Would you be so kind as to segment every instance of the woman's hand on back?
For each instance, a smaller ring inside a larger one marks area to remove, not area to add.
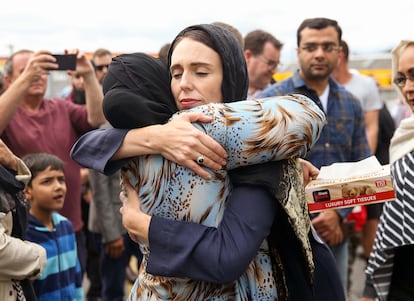
[[[204,167],[216,170],[222,169],[227,164],[226,160],[227,154],[224,148],[212,138],[198,130],[192,124],[192,122],[211,122],[211,118],[201,113],[190,112],[182,114],[175,119],[163,125],[153,125],[129,130],[118,149],[112,157],[113,160],[151,154],[160,154],[167,159],[176,163],[187,167],[203,178],[209,179],[211,175]],[[203,159],[202,165],[196,162],[201,155]]]
[[[151,220],[151,216],[146,214],[140,210],[140,205],[138,195],[134,188],[131,185],[127,177],[122,177],[121,181],[121,185],[123,188],[120,194],[120,199],[123,205],[120,209],[120,212],[122,216],[122,222],[129,235],[132,240],[138,243],[140,242],[144,242],[148,243],[149,228]]]
[[[183,113],[177,118],[162,126],[162,129],[157,136],[158,141],[159,153],[167,159],[188,167],[196,173],[204,178],[210,178],[210,173],[202,167],[206,167],[214,170],[218,170],[222,168],[226,165],[226,160],[227,154],[224,148],[212,138],[196,129],[191,123],[194,122],[211,122],[211,118],[201,113]],[[195,162],[199,156],[205,157],[202,165]]]

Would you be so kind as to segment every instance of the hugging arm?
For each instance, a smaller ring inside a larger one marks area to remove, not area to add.
[[[203,122],[209,122],[211,118],[199,113],[186,113],[175,120],[163,125],[154,125],[130,130],[128,129],[114,129],[116,128],[94,130],[85,134],[76,142],[71,151],[71,157],[82,166],[94,169],[109,175],[118,170],[132,157],[149,154],[160,154],[172,161],[185,166],[191,169],[199,175],[207,179],[211,175],[194,161],[202,153],[205,158],[204,166],[208,168],[217,169],[221,169],[225,164],[226,152],[220,144],[206,134],[197,130],[191,123],[196,121]]]
[[[217,228],[205,226],[197,223],[177,221],[155,216],[150,217],[136,208],[137,215],[132,216],[136,222],[146,220],[149,225],[148,238],[151,250],[146,267],[147,272],[155,275],[171,277],[186,277],[197,280],[219,283],[228,283],[237,279],[245,272],[249,264],[256,254],[263,241],[269,234],[276,212],[276,203],[273,196],[265,188],[258,186],[235,186],[231,194],[222,220]],[[129,185],[128,194],[128,202],[138,202],[136,193]],[[131,235],[131,228],[126,226]],[[138,232],[133,232],[136,238]],[[147,225],[142,229],[148,229]]]
[[[131,130],[125,129],[106,129],[96,130],[86,133],[76,142],[71,151],[71,157],[82,166],[94,169],[109,175],[120,169],[131,157],[149,154],[160,154],[172,161],[190,168],[199,175],[205,178],[209,178],[209,173],[194,162],[200,154],[205,157],[204,167],[217,170],[226,164],[227,155],[225,149],[217,142],[222,142],[219,137],[211,137],[202,131],[198,131],[190,123],[199,121],[198,128],[207,127],[212,118],[207,116],[209,107],[204,107],[193,108],[193,112],[180,114],[172,121],[164,125],[155,125]],[[276,108],[285,106],[293,112],[297,115],[292,119],[281,110],[275,110],[275,116],[274,120],[281,119],[286,121],[282,125],[285,136],[279,135],[280,141],[286,141],[285,137],[291,137],[297,143],[292,149],[292,140],[287,143],[280,143],[278,149],[268,153],[268,155],[264,160],[258,152],[251,153],[246,164],[253,164],[271,160],[277,160],[305,154],[317,139],[324,120],[322,113],[316,111],[316,106],[311,102],[301,99],[294,101],[294,97],[287,97],[263,102],[263,111],[270,112]],[[280,129],[277,127],[263,137],[255,137],[257,142],[261,140],[268,146],[277,144],[272,139],[274,133]],[[240,155],[239,146],[235,144],[232,154]],[[226,168],[234,168],[241,165],[231,163]],[[259,130],[265,130],[267,123],[261,123],[264,128]],[[237,114],[231,118],[241,118]],[[251,108],[251,104],[246,106],[247,110]],[[307,105],[299,105],[301,101]],[[228,104],[231,112],[232,104]],[[264,116],[263,121],[270,117]],[[308,126],[312,124],[310,132]],[[262,147],[260,144],[255,147]]]
[[[108,129],[99,129],[90,131],[81,136],[73,146],[71,152],[71,158],[81,165],[85,167],[91,168],[107,175],[111,175],[121,168],[129,159],[110,160],[118,150],[129,130],[125,129],[118,129],[110,128]]]
[[[208,227],[196,223],[175,221],[154,216],[147,219],[148,225],[140,228],[144,230],[138,238],[149,241],[150,251],[146,271],[160,276],[185,277],[200,280],[225,283],[235,279],[245,271],[259,249],[262,242],[268,235],[274,220],[277,203],[273,194],[268,193],[281,188],[274,185],[276,171],[268,168],[268,164],[264,173],[264,166],[241,166],[241,157],[244,163],[260,163],[265,156],[263,152],[251,152],[241,153],[246,149],[246,144],[241,144],[237,141],[262,141],[263,145],[269,146],[266,159],[279,160],[286,157],[293,157],[306,152],[316,139],[323,120],[320,115],[304,115],[301,103],[296,103],[293,99],[276,98],[263,102],[248,102],[241,104],[234,103],[234,106],[243,106],[238,109],[231,104],[226,105],[216,104],[209,106],[227,106],[224,111],[227,121],[221,123],[224,132],[219,130],[220,125],[205,124],[201,129],[215,137],[229,150],[228,168],[232,168],[231,175],[232,183],[236,184],[233,189],[221,223],[218,228]],[[280,124],[278,135],[266,132],[267,120],[274,115],[286,122]],[[302,114],[301,122],[308,120],[309,122],[299,123],[297,116],[291,118],[283,113],[282,106],[290,106],[291,110]],[[254,112],[259,116],[264,116],[262,122],[250,123],[247,112]],[[289,144],[286,143],[286,136],[296,139]],[[272,111],[274,114],[259,114],[262,110],[267,112]],[[134,218],[135,223],[145,220],[140,218]],[[223,120],[221,112],[215,120]],[[259,138],[256,133],[266,133]],[[254,148],[256,144],[252,143],[247,145]],[[299,136],[303,131],[307,136]],[[194,109],[204,110],[202,106]],[[315,121],[314,127],[308,125]],[[243,186],[236,185],[243,182]],[[309,127],[313,130],[306,131]],[[257,130],[262,127],[263,131]],[[290,104],[285,104],[290,100]],[[243,131],[238,130],[242,127]]]

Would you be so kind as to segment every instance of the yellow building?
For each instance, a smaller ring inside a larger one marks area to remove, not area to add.
[[[379,55],[355,56],[350,58],[349,64],[349,68],[358,70],[359,72],[367,75],[372,76],[376,79],[380,87],[385,89],[392,88],[391,61],[391,54],[381,54]],[[282,80],[292,75],[293,72],[298,66],[296,62],[288,63],[285,68],[281,69],[278,73],[274,75],[275,80],[278,81]]]
[[[391,56],[391,54],[380,54],[376,55],[356,56],[350,57],[349,68],[356,70],[361,73],[374,77],[379,85],[381,92],[382,96],[386,99],[391,99],[395,97],[395,92],[392,86]],[[282,68],[273,76],[276,81],[280,81],[286,78],[291,76],[298,67],[298,65],[296,61],[289,63],[283,68]]]

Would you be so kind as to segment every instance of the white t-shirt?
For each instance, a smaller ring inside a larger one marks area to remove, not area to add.
[[[327,112],[327,108],[329,92],[330,88],[328,84],[324,91],[320,96],[319,94],[319,98],[322,104],[324,111],[325,112]]]
[[[346,89],[359,99],[361,103],[364,112],[375,110],[379,110],[383,107],[383,102],[380,97],[379,90],[374,79],[366,75],[352,72],[352,77],[350,81],[344,85]]]

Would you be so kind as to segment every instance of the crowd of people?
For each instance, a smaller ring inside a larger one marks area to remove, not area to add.
[[[381,97],[375,80],[348,68],[349,50],[338,21],[327,18],[304,19],[297,29],[297,51],[298,69],[287,79],[275,83],[273,75],[278,71],[283,43],[270,33],[260,29],[242,35],[236,28],[223,22],[191,25],[180,31],[174,39],[160,48],[159,58],[143,53],[113,55],[108,49],[98,48],[90,59],[76,49],[64,51],[76,55],[76,70],[67,70],[71,83],[57,98],[45,99],[49,73],[58,68],[51,51],[22,49],[10,55],[2,71],[0,102],[0,236],[0,296],[5,300],[88,300],[92,301],[155,300],[349,300],[350,274],[357,246],[361,245],[367,262],[365,286],[360,301],[412,300],[414,295],[410,280],[414,272],[410,255],[414,240],[412,193],[413,141],[414,130],[411,114],[395,123]],[[317,177],[321,167],[340,162],[355,162],[375,154],[382,164],[390,164],[396,200],[385,203],[309,214],[304,192],[306,184]],[[414,108],[414,41],[404,40],[393,51],[393,83],[403,104],[412,112]],[[137,258],[136,274],[131,275],[131,257]],[[125,283],[130,277],[134,283],[130,291],[125,291]],[[355,222],[362,213],[362,222],[355,228]],[[82,287],[85,276],[89,281],[88,287]]]

